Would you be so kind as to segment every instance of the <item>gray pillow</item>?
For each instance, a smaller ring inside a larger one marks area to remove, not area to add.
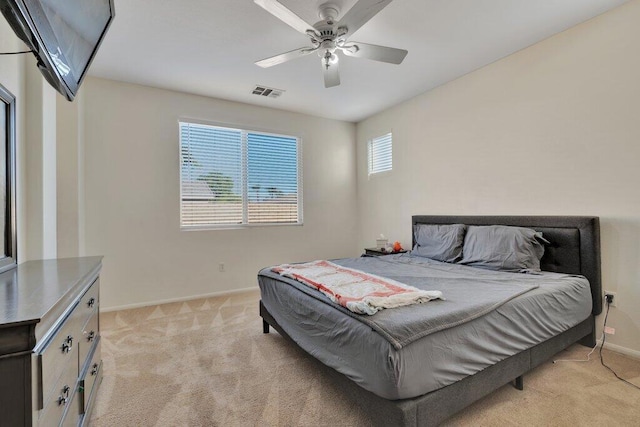
[[[492,226],[469,226],[464,240],[462,264],[495,270],[516,271],[540,271],[540,260],[544,253],[544,243],[550,243],[543,238],[541,233],[529,228],[496,225]]]
[[[445,225],[419,224],[414,227],[414,233],[415,245],[411,254],[429,258],[439,261],[448,262],[452,263],[458,261],[462,258],[462,252],[464,240],[464,234],[467,226],[462,224]]]

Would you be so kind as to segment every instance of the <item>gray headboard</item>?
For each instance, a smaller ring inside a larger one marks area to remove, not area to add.
[[[528,227],[541,232],[551,244],[545,246],[545,253],[541,261],[541,269],[545,271],[580,274],[586,277],[590,281],[593,304],[593,315],[601,314],[602,308],[601,265],[600,254],[600,230],[598,217],[568,216],[444,216],[414,215],[412,219],[412,229],[417,224],[456,224],[479,225],[502,225]],[[411,247],[415,246],[415,237],[413,231],[414,240]]]

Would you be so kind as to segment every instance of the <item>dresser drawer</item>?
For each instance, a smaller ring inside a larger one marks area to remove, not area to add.
[[[91,361],[87,367],[86,371],[80,381],[80,385],[81,397],[83,405],[81,408],[81,413],[85,413],[90,405],[90,401],[94,398],[93,394],[96,392],[102,377],[102,366],[101,355],[100,338],[98,338],[95,344],[95,349],[92,355]]]
[[[88,356],[99,336],[98,321],[98,312],[97,308],[93,310],[93,314],[86,323],[82,331],[82,335],[78,342],[79,352],[79,362],[78,369],[81,370],[85,364]]]
[[[81,325],[77,313],[77,306],[62,324],[43,350],[37,356],[39,372],[38,409],[42,409],[49,397],[49,394],[54,392],[53,388],[62,373],[68,370],[72,372],[77,378],[78,370],[78,343],[81,338]]]
[[[70,411],[69,415],[73,416],[73,412],[77,412],[77,405],[72,402],[76,393],[77,385],[77,372],[73,366],[68,366],[54,384],[53,388],[47,399],[44,403],[44,409],[39,413],[38,426],[42,427],[59,426],[66,409]]]
[[[98,308],[99,304],[99,277],[93,283],[81,299],[78,308],[83,324],[93,313]]]

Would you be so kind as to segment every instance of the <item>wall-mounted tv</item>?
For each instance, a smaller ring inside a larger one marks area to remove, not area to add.
[[[38,61],[38,67],[48,82],[71,102],[73,100],[102,41],[115,15],[113,0],[0,0],[0,9],[18,37],[23,40],[34,53]]]

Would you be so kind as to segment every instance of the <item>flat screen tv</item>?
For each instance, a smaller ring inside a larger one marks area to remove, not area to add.
[[[103,39],[115,15],[113,0],[0,0],[1,11],[18,37],[23,40],[36,56],[39,69],[50,84],[70,101],[73,100]]]

